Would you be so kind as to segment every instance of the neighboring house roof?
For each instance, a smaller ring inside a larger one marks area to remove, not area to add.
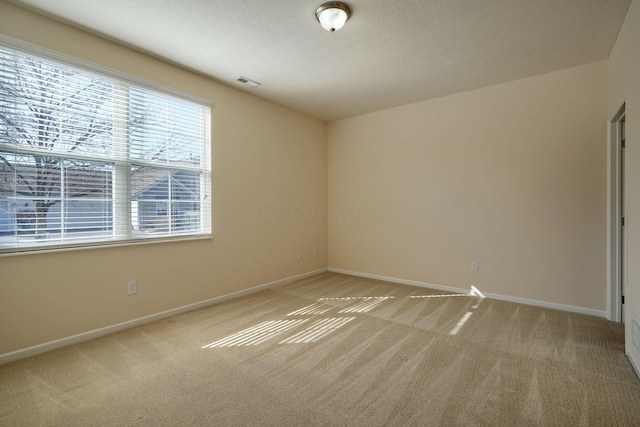
[[[173,178],[172,198],[180,200],[192,200],[198,198],[199,190],[199,182],[197,179],[198,175],[192,172],[178,171],[172,171],[168,173],[165,171],[159,171],[155,170],[149,172],[163,172],[164,176],[151,182],[151,184],[145,186],[140,190],[134,193],[131,197],[135,200],[140,200],[166,197],[168,190],[169,177]],[[132,184],[137,181],[135,175],[132,179]],[[141,181],[145,183],[150,181]]]
[[[33,196],[37,179],[46,180],[47,191],[46,198],[51,199],[59,199],[62,180],[61,169],[56,165],[51,165],[46,169],[47,177],[39,177],[37,169],[33,165],[23,164],[10,165],[4,164],[0,165],[0,196],[13,196],[15,192],[28,197]],[[106,194],[111,191],[112,179],[112,171],[107,168],[73,166],[65,168],[64,179],[66,193],[73,197],[77,197],[86,194]]]
[[[131,194],[134,199],[137,197],[136,195],[148,187],[154,185],[154,183],[166,177],[169,173],[168,171],[159,169],[143,168],[139,168],[132,173],[131,180]]]
[[[141,168],[134,171],[131,178],[131,195],[133,199],[154,198],[153,195],[166,195],[168,191],[168,179],[170,175],[174,181],[174,186],[173,190],[178,192],[175,198],[180,199],[192,199],[199,194],[199,183],[196,173],[181,171],[170,171],[152,168]],[[94,195],[111,193],[113,171],[109,169],[80,167],[66,167],[65,172],[65,186],[71,197],[79,197],[89,193]],[[26,184],[33,185],[37,178],[35,168],[31,165],[20,164],[9,166],[4,164],[0,166],[0,197],[12,197],[17,190],[29,197]],[[47,196],[48,200],[60,198],[60,186],[62,179],[59,168],[53,167],[49,171],[48,181],[51,187]]]

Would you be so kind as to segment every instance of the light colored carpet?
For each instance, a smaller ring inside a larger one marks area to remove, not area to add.
[[[623,326],[595,317],[437,291],[332,273],[324,274],[13,363],[0,366],[0,426],[183,426],[196,425],[333,426],[640,426],[640,383],[623,352]]]

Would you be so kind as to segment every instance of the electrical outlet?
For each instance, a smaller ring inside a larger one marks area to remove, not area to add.
[[[319,255],[319,251],[318,248],[315,248],[314,251],[314,256],[318,257],[317,256]]]
[[[128,283],[128,295],[132,295],[137,293],[137,282],[135,281],[131,281],[129,282]]]
[[[640,327],[637,322],[634,319],[632,322],[632,336],[634,344],[638,350],[639,352],[640,350]]]
[[[471,265],[470,263],[471,269],[472,271],[477,272],[479,271],[479,262],[477,261],[471,261]]]
[[[302,259],[302,250],[298,250],[297,255],[298,260]]]

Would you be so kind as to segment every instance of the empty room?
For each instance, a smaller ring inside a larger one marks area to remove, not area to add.
[[[301,426],[640,426],[640,0],[444,0],[311,2],[307,0],[0,0],[0,426]]]

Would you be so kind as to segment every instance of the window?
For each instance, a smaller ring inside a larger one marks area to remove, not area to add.
[[[3,38],[0,47],[0,254],[63,247],[211,235],[210,168],[210,108],[208,102],[120,74],[34,48],[17,47]]]

